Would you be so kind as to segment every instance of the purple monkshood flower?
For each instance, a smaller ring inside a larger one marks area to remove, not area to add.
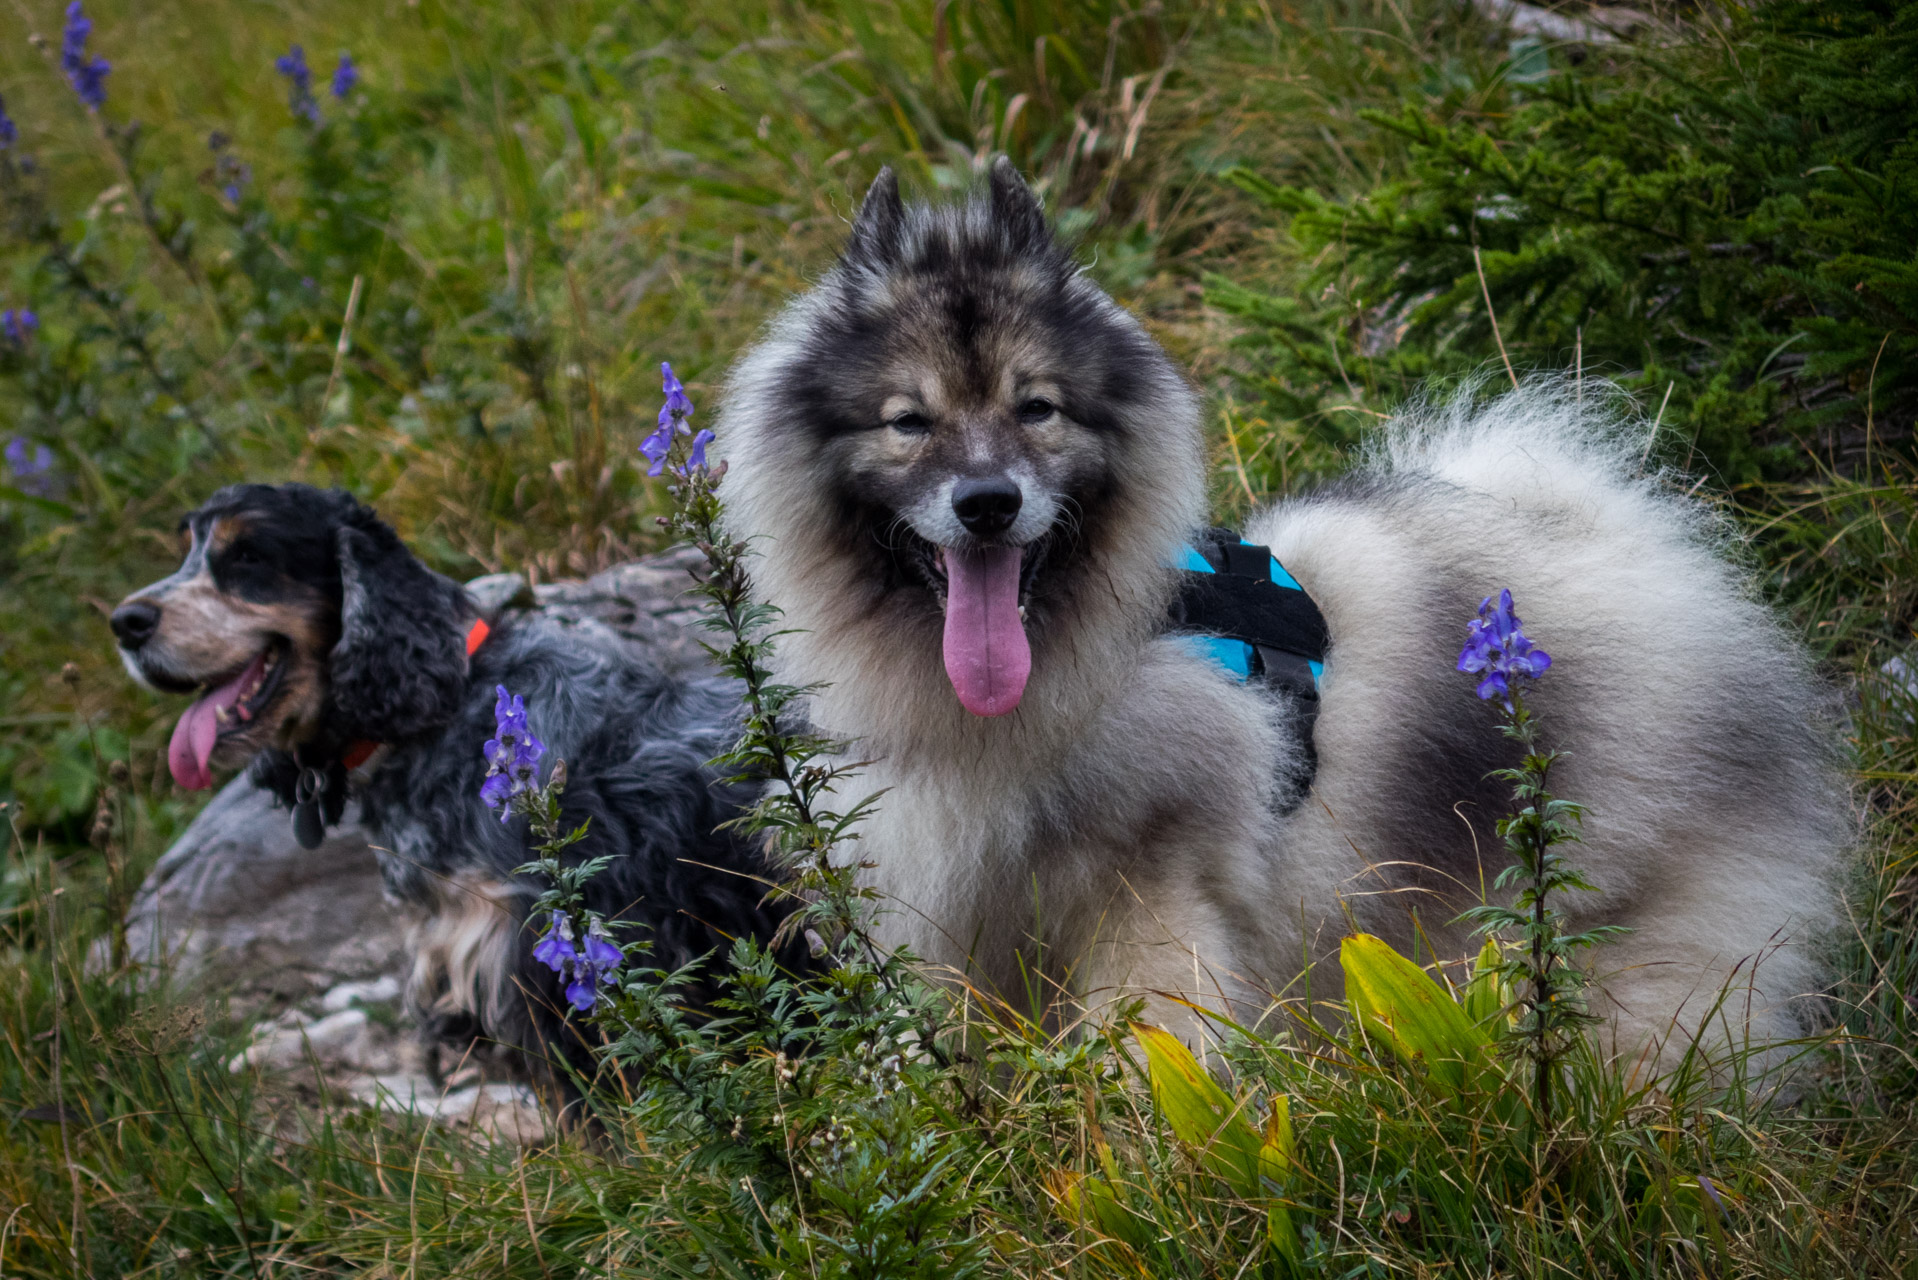
[[[675,469],[684,477],[694,470],[706,470],[708,465],[705,453],[706,446],[715,439],[715,433],[709,429],[702,429],[693,436],[686,464]]]
[[[589,1012],[596,1002],[599,987],[613,984],[624,957],[618,946],[612,942],[601,921],[596,918],[589,918],[583,945],[576,945],[572,921],[565,912],[553,911],[547,932],[533,948],[533,957],[563,977],[571,970],[572,977],[565,989],[568,1000],[577,1011]]]
[[[672,369],[670,363],[663,362],[661,366],[663,378],[663,389],[666,399],[658,418],[659,426],[680,425],[682,430],[691,430],[683,426],[684,419],[691,416],[695,411],[694,405],[686,395],[684,388]]]
[[[496,735],[482,746],[488,769],[480,791],[481,798],[489,807],[501,809],[501,822],[509,821],[513,811],[512,799],[537,790],[537,764],[545,749],[544,744],[529,730],[523,698],[509,694],[504,686],[496,686]]]
[[[668,427],[652,434],[645,438],[638,447],[640,453],[649,460],[648,476],[657,477],[662,473],[671,445],[671,429]]]
[[[38,323],[36,314],[28,308],[0,310],[0,327],[8,340],[16,346],[24,347],[37,329]]]
[[[81,0],[74,0],[66,9],[66,23],[63,33],[61,61],[63,71],[76,94],[90,110],[97,110],[105,100],[104,78],[112,68],[106,60],[87,57],[86,44],[93,24],[84,15]]]
[[[0,99],[0,151],[9,147],[17,140],[17,127],[12,119],[8,115],[5,109],[4,99]]]
[[[332,76],[330,90],[335,100],[343,100],[347,98],[359,80],[359,74],[350,54],[343,53]]]
[[[1482,601],[1478,614],[1468,625],[1468,638],[1458,660],[1459,671],[1482,675],[1476,694],[1481,699],[1502,698],[1508,710],[1512,708],[1512,680],[1519,678],[1539,678],[1550,667],[1552,659],[1546,652],[1536,648],[1522,630],[1522,623],[1515,613],[1510,589],[1503,589],[1495,605],[1491,596]]]
[[[60,478],[55,471],[56,456],[45,444],[32,442],[23,437],[16,437],[5,447],[4,456],[13,477],[14,486],[23,492],[42,497],[51,496],[60,485]]]
[[[293,44],[288,53],[275,60],[275,68],[290,81],[289,108],[297,116],[301,116],[317,127],[323,122],[319,107],[311,92],[311,74],[301,45]]]
[[[624,958],[622,952],[608,937],[601,922],[596,918],[590,920],[584,942],[573,965],[574,980],[566,987],[566,994],[575,1009],[581,1012],[589,1011],[595,1003],[599,986],[612,984],[616,979],[616,973]]]
[[[564,912],[554,911],[548,931],[533,948],[532,954],[534,958],[562,976],[566,973],[568,967],[580,959],[580,954],[574,944],[573,933],[570,920]]]
[[[216,155],[215,171],[223,193],[229,202],[237,205],[245,188],[250,181],[250,167],[227,150],[231,140],[223,132],[215,131],[208,136],[208,146]]]
[[[589,1012],[597,1001],[598,987],[603,975],[593,966],[582,963],[575,967],[575,978],[566,986],[565,993],[574,1009],[579,1012]]]
[[[484,803],[490,808],[501,809],[501,822],[509,821],[511,814],[510,800],[512,795],[511,777],[504,773],[489,772],[484,779],[479,793]]]
[[[656,430],[641,443],[639,450],[650,462],[648,476],[657,477],[662,473],[676,431],[690,433],[691,429],[685,425],[685,420],[696,411],[669,363],[662,363],[663,389],[666,399],[659,413]],[[703,466],[703,444],[696,444],[701,460]]]

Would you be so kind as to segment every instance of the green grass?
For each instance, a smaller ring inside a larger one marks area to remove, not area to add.
[[[437,568],[573,576],[654,546],[664,497],[630,462],[670,358],[704,409],[727,362],[777,304],[827,264],[860,192],[883,162],[922,190],[961,187],[980,157],[1005,148],[1035,175],[1105,285],[1138,310],[1213,395],[1222,511],[1336,465],[1334,446],[1391,401],[1368,384],[1294,405],[1273,390],[1258,317],[1206,302],[1226,279],[1262,297],[1331,299],[1288,331],[1306,345],[1348,320],[1337,253],[1221,177],[1236,167],[1339,203],[1362,200],[1420,173],[1416,140],[1382,122],[1407,102],[1446,130],[1504,129],[1539,68],[1638,87],[1647,70],[1612,53],[1584,64],[1509,44],[1438,0],[1305,0],[1128,7],[1091,1],[815,5],[214,3],[90,5],[96,50],[114,62],[102,134],[32,44],[0,43],[0,93],[21,131],[6,178],[0,307],[33,306],[43,329],[26,351],[0,351],[0,421],[55,448],[64,486],[45,499],[0,488],[0,795],[9,824],[0,912],[0,1275],[1280,1275],[1263,1245],[1267,1202],[1235,1193],[1173,1136],[1124,1041],[1059,1041],[1008,1014],[959,1065],[910,1064],[906,1089],[876,1098],[852,1063],[827,1054],[785,1081],[765,1056],[697,1075],[762,1123],[784,1088],[854,1139],[831,1169],[737,1142],[663,1097],[606,1103],[607,1142],[569,1138],[521,1156],[395,1118],[334,1111],[223,1068],[240,1031],[219,1002],[86,957],[111,941],[112,909],[194,811],[163,770],[166,706],[130,687],[113,659],[102,607],[171,567],[173,521],[218,484],[245,477],[343,484],[377,503]],[[1771,1111],[1693,1080],[1649,1093],[1580,1058],[1575,1108],[1548,1143],[1509,1113],[1457,1105],[1300,1008],[1285,1037],[1233,1048],[1229,1087],[1258,1119],[1276,1092],[1289,1097],[1300,1157],[1287,1191],[1311,1275],[1716,1276],[1910,1273],[1918,1165],[1911,1152],[1918,814],[1911,697],[1875,674],[1918,623],[1913,463],[1894,430],[1855,462],[1709,494],[1748,524],[1756,572],[1859,698],[1853,728],[1866,833],[1838,994],[1845,1025],[1801,1104]],[[272,59],[297,40],[323,79],[343,48],[362,66],[364,91],[316,134],[293,120]],[[219,199],[206,135],[218,129],[252,177],[237,207]],[[1122,1230],[1092,1231],[1069,1206],[1085,1179],[1109,1189]],[[1470,315],[1452,329],[1451,368],[1497,359]],[[1721,427],[1707,399],[1665,420],[1689,436]],[[8,14],[58,44],[58,9],[38,3]],[[335,354],[355,279],[361,287],[346,357]]]

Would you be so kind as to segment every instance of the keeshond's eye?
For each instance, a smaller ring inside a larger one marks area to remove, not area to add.
[[[919,413],[907,412],[895,416],[888,421],[887,425],[896,430],[909,435],[923,435],[931,430],[931,422]]]
[[[1044,421],[1055,412],[1055,407],[1049,400],[1035,397],[1024,402],[1018,409],[1018,416],[1023,423],[1034,424]]]

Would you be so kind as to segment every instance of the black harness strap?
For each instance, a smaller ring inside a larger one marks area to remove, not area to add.
[[[1310,664],[1323,661],[1330,641],[1323,616],[1307,592],[1272,581],[1272,557],[1268,547],[1243,543],[1236,532],[1221,528],[1206,529],[1192,545],[1215,572],[1183,571],[1181,588],[1171,607],[1169,620],[1173,630],[1240,641],[1251,647],[1250,678],[1291,695],[1298,707],[1306,770],[1288,810],[1301,800],[1317,766],[1311,733],[1319,705],[1318,686]]]
[[[1210,574],[1186,570],[1173,621],[1184,629],[1240,641],[1254,646],[1289,653],[1311,661],[1322,661],[1328,639],[1322,615],[1306,592],[1271,581],[1267,548],[1240,545],[1229,548],[1224,567]],[[1203,546],[1199,552],[1216,565]],[[1258,559],[1240,553],[1257,552]]]

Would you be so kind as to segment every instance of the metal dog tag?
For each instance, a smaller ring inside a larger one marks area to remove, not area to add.
[[[297,804],[293,812],[293,827],[296,840],[303,849],[311,850],[317,848],[324,840],[324,827],[319,804],[316,800]]]
[[[320,798],[326,788],[326,777],[316,769],[308,768],[302,772],[297,784],[293,814],[293,829],[296,840],[303,849],[311,850],[317,848],[324,840],[325,826],[321,810]]]

